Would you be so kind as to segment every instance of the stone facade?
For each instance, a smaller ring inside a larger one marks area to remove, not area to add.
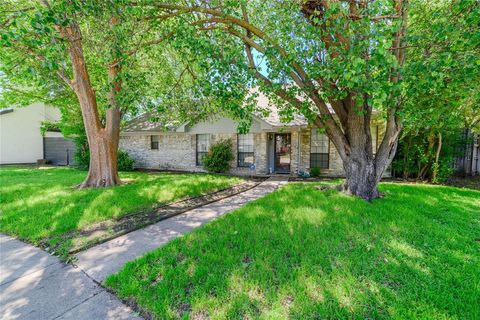
[[[121,136],[119,144],[119,148],[125,150],[135,161],[135,166],[139,168],[162,169],[190,170],[195,167],[196,152],[196,145],[195,136],[184,134],[179,134],[169,133],[167,134],[158,134],[159,138],[159,145],[158,149],[151,150],[151,134],[133,135]]]
[[[186,133],[167,133],[146,132],[122,135],[120,139],[120,148],[126,151],[135,161],[135,167],[168,170],[205,171],[202,167],[196,165],[196,134]],[[282,132],[291,134],[291,174],[295,175],[300,171],[310,172],[310,144],[311,128],[293,128]],[[254,133],[254,153],[256,169],[255,174],[263,175],[268,174],[273,162],[273,132],[264,132]],[[232,139],[235,158],[231,165],[231,174],[246,175],[252,174],[249,168],[237,167],[237,134],[233,133],[224,134],[220,133],[211,133],[210,138],[210,145],[222,139]],[[321,170],[323,176],[340,176],[344,175],[342,160],[333,144],[329,142],[329,168]],[[374,140],[374,149],[383,136],[384,129],[375,125],[372,129],[379,138]],[[159,135],[158,149],[151,150],[151,135]]]
[[[299,171],[303,171],[310,172],[310,167],[311,137],[311,128],[305,128],[300,131],[300,136],[301,146],[300,151],[301,157]],[[321,171],[322,175],[327,176],[340,176],[344,175],[343,163],[333,143],[329,142],[329,168]]]
[[[205,171],[202,166],[196,166],[196,135],[184,133],[147,133],[141,134],[122,135],[120,138],[119,148],[126,151],[135,161],[135,167],[140,168],[168,170],[181,170],[199,172]],[[266,133],[254,133],[254,146],[256,169],[256,174],[267,174]],[[223,139],[231,139],[232,141],[235,158],[231,165],[231,172],[235,174],[244,175],[251,175],[250,168],[236,166],[238,162],[237,155],[237,134],[210,134],[210,145]],[[159,136],[158,149],[151,149],[151,135]]]
[[[310,152],[311,146],[310,141],[312,128],[302,128],[300,132],[300,139],[301,143],[300,154],[300,167],[292,169],[292,173],[299,172],[296,170],[310,172]],[[331,141],[329,143],[329,168],[321,171],[322,175],[334,177],[344,176],[343,162],[337,150]],[[372,131],[373,147],[376,151],[384,135],[385,131],[384,125],[375,123],[371,128]],[[293,142],[292,144],[292,168],[296,161],[294,161],[294,155]],[[389,168],[384,175],[389,177],[391,173]],[[292,140],[294,135],[292,133]]]

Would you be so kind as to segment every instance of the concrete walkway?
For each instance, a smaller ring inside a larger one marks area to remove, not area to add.
[[[39,249],[7,236],[0,234],[0,319],[30,319],[34,320],[63,319],[142,319],[133,313],[131,309],[122,304],[118,299],[106,291],[79,269],[61,262],[56,258]]]
[[[77,265],[66,265],[54,257],[39,249],[7,236],[0,234],[0,319],[121,319],[142,319],[114,296],[107,292],[99,285],[108,275],[117,271],[127,262],[140,256],[191,230],[263,196],[271,192],[288,181],[286,177],[272,177],[246,192],[209,204],[117,238],[77,254],[78,260]]]
[[[143,255],[145,253],[153,250],[163,245],[169,241],[190,231],[208,222],[242,206],[247,203],[262,197],[288,182],[288,177],[276,176],[268,179],[252,189],[237,195],[191,210],[179,215],[144,228],[119,237],[84,251],[76,255],[78,259],[76,265],[92,278],[100,283],[109,275],[118,271],[125,263]]]

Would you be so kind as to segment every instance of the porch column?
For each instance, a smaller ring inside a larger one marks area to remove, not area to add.
[[[268,167],[267,144],[268,139],[266,132],[261,132],[254,135],[254,144],[255,160],[256,170],[257,174],[268,174]]]

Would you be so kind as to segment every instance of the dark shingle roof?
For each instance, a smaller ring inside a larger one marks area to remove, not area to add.
[[[14,111],[14,109],[10,108],[6,108],[4,109],[0,109],[0,115],[10,113]]]

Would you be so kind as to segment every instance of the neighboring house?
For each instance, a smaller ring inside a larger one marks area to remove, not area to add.
[[[241,175],[256,174],[261,175],[275,173],[296,174],[302,171],[309,172],[312,167],[319,167],[323,175],[332,176],[344,176],[342,161],[337,151],[325,134],[321,134],[318,129],[309,125],[303,117],[297,115],[291,123],[283,124],[275,107],[268,106],[267,98],[261,97],[257,101],[263,108],[267,107],[271,110],[269,116],[265,117],[254,116],[252,125],[248,134],[237,134],[237,122],[227,118],[220,118],[198,123],[193,125],[185,124],[175,128],[171,128],[166,132],[156,124],[150,121],[151,115],[145,114],[129,122],[121,133],[120,142],[120,148],[128,152],[135,161],[136,167],[141,168],[194,171],[204,171],[202,165],[202,158],[208,151],[210,146],[221,139],[232,139],[235,156],[230,172]],[[374,124],[371,129],[374,151],[385,131],[383,125]],[[256,169],[252,171],[252,163]]]
[[[43,137],[40,129],[43,122],[55,122],[61,119],[59,110],[55,108],[39,103],[35,103],[26,107],[0,109],[0,164],[23,164],[36,163],[37,160],[44,159],[53,164],[63,165],[72,164],[72,160],[75,150],[75,146],[72,141],[64,138],[60,132],[47,131]]]

